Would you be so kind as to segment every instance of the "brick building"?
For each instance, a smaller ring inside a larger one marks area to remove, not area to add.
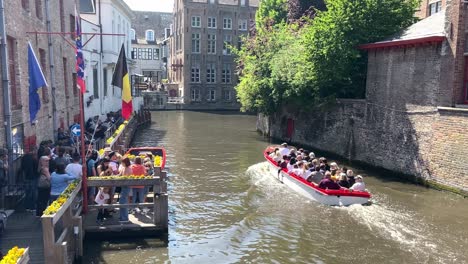
[[[10,88],[10,94],[12,117],[13,145],[13,151],[15,159],[24,152],[28,151],[30,147],[44,140],[54,139],[58,127],[67,127],[79,119],[79,109],[78,92],[75,84],[75,49],[66,42],[74,42],[74,38],[69,34],[63,38],[58,35],[35,34],[29,32],[75,32],[75,1],[60,0],[56,1],[33,0],[21,0],[5,2],[6,41]],[[29,82],[27,50],[29,41],[30,42],[40,63],[49,87],[42,87],[39,92],[42,106],[37,116],[36,124],[31,124],[29,113]],[[0,126],[0,145],[5,147],[5,126]],[[4,121],[4,107],[3,102],[0,108],[0,123]],[[2,97],[5,87],[1,87],[0,92]],[[46,26],[50,21],[50,29]]]
[[[445,9],[446,3],[447,0],[422,0],[421,2],[420,9],[415,13],[416,17],[423,19],[439,12],[444,9]]]
[[[241,36],[247,35],[249,27],[253,23],[259,0],[177,0],[174,5],[173,24],[173,32],[170,43],[170,50],[171,56],[169,75],[170,82],[174,83],[173,90],[169,91],[172,96],[179,96],[182,108],[187,109],[239,109],[234,88],[238,81],[235,71],[236,67],[233,54],[229,46],[237,46],[241,44]]]
[[[368,66],[366,90],[366,98],[362,100],[339,100],[337,104],[319,114],[299,111],[293,107],[284,109],[268,119],[260,115],[258,127],[273,136],[338,154],[350,160],[358,161],[416,177],[436,185],[440,184],[468,192],[468,103],[468,52],[466,41],[467,6],[462,1],[454,0],[444,1],[422,1],[426,18],[413,25],[397,36],[375,43],[361,45],[368,53]],[[442,2],[441,10],[431,7],[435,12],[428,13],[427,7],[435,2]],[[288,137],[285,130],[288,123],[294,123],[294,134]]]
[[[170,29],[172,21],[172,13],[155,12],[133,11],[134,15],[132,19],[131,39],[132,41],[132,59],[134,59],[135,73],[143,76],[145,82],[152,85],[153,89],[162,79],[167,79],[167,73],[168,49],[167,40],[170,35]]]

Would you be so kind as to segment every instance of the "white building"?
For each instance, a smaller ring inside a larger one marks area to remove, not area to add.
[[[88,0],[80,0],[80,13],[82,20],[82,33],[96,33],[101,35],[83,35],[83,50],[85,61],[85,76],[87,88],[87,92],[84,96],[84,106],[86,119],[96,116],[104,118],[107,113],[121,110],[121,89],[111,85],[112,77],[122,43],[125,45],[129,74],[132,75],[131,46],[131,40],[130,35],[132,11],[123,0],[102,0],[98,1]],[[133,104],[134,110],[139,109],[143,102],[142,97],[133,97]],[[109,34],[123,34],[121,35],[107,35]]]

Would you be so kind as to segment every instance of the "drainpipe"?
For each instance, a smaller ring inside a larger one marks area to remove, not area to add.
[[[8,153],[8,171],[9,179],[14,176],[13,165],[12,167],[13,161],[12,134],[11,111],[10,98],[10,94],[11,94],[8,76],[9,76],[7,46],[7,41],[5,25],[5,16],[4,1],[0,0],[0,28],[1,38],[0,49],[1,61],[2,77],[3,99],[3,104],[5,132],[6,145]],[[2,198],[2,200],[0,206],[4,206]]]
[[[100,79],[100,85],[103,89],[100,98],[100,114],[103,115],[103,104],[104,90],[107,87],[103,87],[104,83],[107,83],[107,81],[104,82],[103,77],[103,72],[102,61],[104,56],[103,53],[103,40],[102,13],[102,9],[101,0],[99,0],[98,5],[99,3],[99,12],[98,16],[100,32],[100,50],[99,54],[98,71],[98,76],[102,76],[98,79]],[[106,77],[108,77],[107,74]]]
[[[57,141],[57,118],[56,95],[56,84],[55,80],[54,59],[53,49],[52,36],[51,34],[48,34],[48,50],[49,54],[50,74],[51,91],[52,103],[52,109],[53,123],[52,130],[53,128],[52,134],[55,142],[56,139]],[[46,0],[45,2],[46,8],[45,7],[47,32],[50,33],[52,32],[51,26],[50,13],[50,0]]]

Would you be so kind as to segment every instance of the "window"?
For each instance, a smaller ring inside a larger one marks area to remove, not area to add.
[[[192,33],[192,53],[200,53],[200,34],[198,33]]]
[[[97,68],[93,68],[93,89],[94,97],[95,99],[99,98],[99,93],[98,76],[98,72]]]
[[[226,101],[230,101],[231,99],[231,91],[229,90],[223,90],[223,99]]]
[[[228,47],[231,45],[232,41],[232,36],[230,35],[224,35],[223,51],[223,55],[230,55],[231,53],[231,49]]]
[[[134,29],[130,29],[130,39],[132,40],[136,40],[136,33]]]
[[[90,14],[94,14],[96,13],[95,8],[95,0],[80,0],[80,13]]]
[[[222,75],[222,83],[231,83],[231,65],[229,64],[223,64]]]
[[[216,21],[216,17],[208,17],[208,28],[217,28]]]
[[[191,72],[191,82],[194,83],[199,83],[200,81],[200,66],[198,65],[194,65],[193,67],[192,65]]]
[[[159,48],[153,48],[153,60],[159,60],[160,58],[160,52]]]
[[[192,89],[191,92],[191,100],[194,101],[200,101],[200,90],[198,89]]]
[[[238,29],[242,31],[247,31],[247,20],[244,19],[240,19],[238,22]]]
[[[69,96],[68,85],[68,71],[67,58],[63,58],[63,70],[64,92],[65,96],[67,97]]]
[[[21,0],[21,2],[22,8],[28,11],[29,11],[29,0]]]
[[[70,27],[70,32],[71,32],[70,36],[72,40],[75,40],[75,33],[76,27],[75,20],[75,16],[71,15],[70,16],[70,22],[69,20],[70,24],[69,23]]]
[[[223,29],[232,29],[232,19],[230,18],[224,18],[223,21]]]
[[[216,77],[216,65],[213,63],[209,63],[208,65],[207,63],[206,82],[209,83],[215,83]]]
[[[46,59],[46,53],[44,49],[39,49],[39,57],[42,70],[44,74],[45,77],[46,75],[46,64],[47,66]],[[44,86],[43,88],[42,86],[42,91],[43,101],[47,103],[49,101],[48,90],[46,86]]]
[[[42,20],[42,0],[35,0],[36,16],[38,19]]]
[[[429,4],[429,9],[428,7],[429,12],[429,16],[430,16],[441,11],[442,9],[442,1],[439,1]]]
[[[103,83],[104,81],[103,89],[104,91],[103,92],[105,98],[108,94],[108,85],[107,81],[108,83],[107,76],[107,70],[105,67],[103,70]]]
[[[210,54],[216,54],[216,35],[214,34],[208,34],[208,48],[207,53]]]
[[[246,0],[241,0],[241,6],[245,6],[246,4]]]
[[[216,91],[214,90],[209,90],[208,92],[207,101],[215,101],[216,99]]]
[[[154,31],[152,30],[146,30],[145,35],[147,41],[154,41]]]
[[[165,31],[165,39],[169,38],[171,35],[171,28],[165,28],[164,33]]]
[[[11,104],[13,108],[18,108],[20,104],[21,99],[20,88],[18,83],[17,82],[17,76],[16,65],[17,61],[15,59],[17,58],[16,49],[16,39],[13,38],[9,36],[7,38],[7,44],[9,75],[11,91]]]
[[[192,27],[201,27],[201,17],[199,16],[192,16],[191,20],[192,24],[191,22]]]
[[[215,2],[215,0],[210,0],[210,4],[214,4]]]

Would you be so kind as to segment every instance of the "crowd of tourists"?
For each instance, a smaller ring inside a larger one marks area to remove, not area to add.
[[[280,147],[274,149],[269,155],[282,169],[286,169],[288,173],[291,173],[317,186],[322,189],[338,190],[345,189],[352,191],[366,191],[365,184],[361,175],[354,176],[354,172],[352,170],[345,167],[339,167],[337,163],[335,162],[328,163],[328,160],[324,157],[317,158],[313,152],[302,149],[289,148],[287,143],[283,143]]]
[[[23,173],[28,181],[26,192],[26,209],[34,212],[37,217],[42,216],[43,212],[49,204],[56,200],[59,196],[73,180],[82,178],[83,174],[83,170],[82,157],[72,149],[60,146],[54,147],[51,141],[42,141],[38,149],[34,149],[23,157],[22,166]],[[153,156],[149,152],[144,158],[137,156],[132,163],[128,157],[124,157],[120,154],[107,147],[101,155],[89,145],[87,146],[86,163],[87,177],[106,176],[126,176],[133,175],[138,176],[153,175],[154,169]],[[131,186],[133,187],[102,188],[88,187],[88,200],[90,204],[110,204],[114,202],[125,204],[133,197],[133,202],[138,203],[142,203],[145,201],[148,188],[144,186]],[[99,210],[97,222],[101,225],[105,219],[112,217],[113,210]],[[128,221],[128,209],[121,207],[119,221]],[[114,201],[113,196],[118,193],[118,199]],[[1,163],[4,168],[7,164]],[[138,207],[135,211],[141,211]]]

